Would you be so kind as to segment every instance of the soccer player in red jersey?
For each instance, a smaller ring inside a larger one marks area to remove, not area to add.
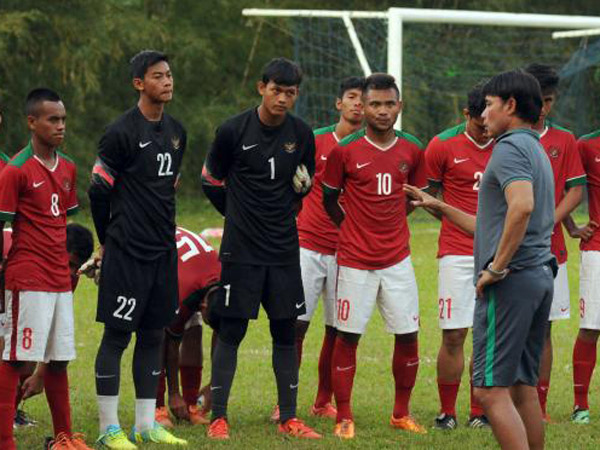
[[[559,265],[559,272],[555,279],[554,294],[550,315],[546,341],[540,367],[540,372],[538,384],[538,393],[545,421],[550,421],[546,409],[547,399],[550,383],[553,356],[551,334],[552,321],[568,319],[570,315],[570,298],[567,271],[567,251],[561,223],[575,209],[582,199],[586,177],[577,148],[576,140],[571,132],[552,123],[547,118],[556,99],[559,77],[556,71],[550,66],[535,63],[527,66],[525,70],[537,79],[542,90],[543,100],[543,106],[540,118],[534,129],[540,133],[541,143],[544,148],[551,163],[554,175],[555,187],[555,226],[552,236],[551,249]]]
[[[338,331],[333,350],[332,369],[333,389],[338,410],[334,434],[342,438],[354,438],[354,423],[351,408],[351,392],[356,369],[356,353],[358,342],[377,303],[389,332],[396,336],[392,364],[395,381],[395,404],[390,423],[393,427],[422,433],[426,430],[409,415],[409,401],[419,366],[417,333],[419,325],[418,291],[410,256],[408,226],[406,216],[410,212],[402,185],[409,182],[424,189],[427,185],[422,145],[416,138],[404,132],[394,130],[394,125],[402,107],[398,88],[392,76],[379,73],[367,77],[363,92],[363,103],[366,128],[343,139],[330,153],[323,179],[324,205],[333,222],[340,227],[337,257],[338,268],[335,326]],[[343,188],[344,208],[339,207],[338,198]]]
[[[473,325],[473,316],[475,304],[475,289],[472,281],[474,268],[473,247],[473,237],[449,221],[446,217],[442,217],[438,254],[439,262],[438,289],[439,325],[442,330],[442,341],[437,360],[437,379],[441,408],[440,414],[435,420],[435,427],[442,429],[453,429],[457,427],[456,410],[456,400],[464,367],[464,344],[468,331]],[[445,202],[472,215],[476,215],[479,186],[493,148],[493,140],[486,134],[481,115],[486,106],[481,86],[477,86],[468,93],[468,108],[464,109],[465,122],[434,137],[427,147],[425,154],[430,193],[435,196],[438,192],[442,194]],[[471,407],[469,425],[475,428],[490,426],[474,396],[471,386]]]
[[[600,291],[598,283],[600,279],[600,233],[598,229],[600,222],[600,130],[581,137],[578,142],[578,146],[583,165],[587,175],[589,222],[581,227],[576,226],[570,217],[565,223],[569,232],[572,237],[581,239],[580,248],[581,252],[579,309],[580,317],[580,329],[574,346],[573,353],[574,408],[571,419],[575,424],[588,424],[590,420],[588,394],[592,375],[596,364],[597,342],[600,332]]]
[[[220,276],[221,266],[216,252],[202,237],[178,226],[176,230],[176,239],[179,262],[178,267],[179,307],[176,318],[166,329],[164,362],[169,395],[169,408],[176,418],[187,420],[193,424],[208,424],[209,420],[202,415],[197,407],[197,402],[201,383],[203,354],[202,353],[202,320],[200,311],[202,304],[208,296],[216,290]],[[172,426],[164,403],[165,385],[165,376],[160,379],[157,400],[156,418],[159,423]],[[183,397],[180,395],[179,382],[179,373],[181,377]]]
[[[362,102],[362,88],[365,78],[351,77],[342,80],[335,106],[340,113],[339,123],[315,130],[316,151],[315,156],[315,173],[312,191],[303,199],[302,208],[297,221],[300,246],[300,260],[306,304],[306,313],[298,317],[296,324],[296,337],[298,360],[301,361],[303,342],[311,320],[317,306],[319,296],[323,296],[325,331],[318,366],[319,379],[317,395],[311,410],[312,415],[335,418],[338,410],[331,403],[332,396],[331,377],[331,360],[336,331],[334,326],[335,304],[335,292],[337,269],[335,258],[338,236],[338,229],[323,209],[321,181],[324,175],[327,159],[334,146],[342,139],[361,128],[363,123]]]
[[[83,440],[72,434],[71,426],[67,368],[68,361],[75,359],[73,301],[69,271],[69,258],[66,247],[66,217],[76,212],[78,205],[75,185],[76,169],[74,163],[57,149],[64,139],[66,114],[64,106],[56,92],[42,88],[31,91],[27,97],[26,110],[29,128],[32,134],[30,143],[14,157],[0,175],[0,225],[7,221],[13,221],[13,242],[4,266],[5,274],[6,325],[3,329],[5,341],[3,362],[0,366],[0,449],[12,450],[16,448],[13,433],[14,404],[20,368],[27,361],[48,362],[44,375],[44,384],[53,422],[55,438],[48,444],[48,449],[89,449]]]

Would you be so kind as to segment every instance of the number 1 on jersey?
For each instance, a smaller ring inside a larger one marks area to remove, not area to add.
[[[270,179],[273,180],[275,179],[275,164],[274,157],[270,157],[268,160],[270,165]]]

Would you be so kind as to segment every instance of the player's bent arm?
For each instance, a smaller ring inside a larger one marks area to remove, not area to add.
[[[441,184],[439,185],[433,184],[433,183],[430,179],[430,183],[428,187],[425,191],[432,196],[438,198],[441,193]],[[440,211],[430,208],[425,207],[424,209],[430,214],[437,219],[441,221],[443,216]]]
[[[567,190],[565,195],[555,210],[555,223],[563,222],[566,218],[580,203],[583,197],[583,185],[576,185]]]
[[[527,180],[515,180],[506,187],[504,192],[507,203],[507,212],[502,233],[492,265],[493,270],[498,272],[506,269],[512,258],[523,240],[526,232],[530,217],[535,205],[534,199],[533,186],[531,182]]]
[[[579,227],[575,222],[570,213],[562,222],[566,229],[570,237],[587,241],[591,238],[599,226],[599,224],[591,220],[583,226]]]
[[[323,183],[323,205],[325,210],[335,225],[339,228],[345,217],[345,214],[338,201],[340,193],[340,190],[328,186]]]
[[[96,231],[100,244],[104,245],[108,225],[110,221],[110,202],[111,194],[115,181],[117,175],[116,171],[109,167],[101,158],[97,158],[92,171],[91,183],[88,190],[88,194],[90,201],[90,207]]]
[[[226,208],[226,193],[225,184],[222,180],[218,180],[210,174],[205,164],[202,171],[201,180],[202,190],[211,203],[221,215],[225,216]]]

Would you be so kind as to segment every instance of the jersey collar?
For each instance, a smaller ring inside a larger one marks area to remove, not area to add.
[[[376,144],[368,138],[368,137],[365,132],[364,138],[367,142],[379,150],[384,151],[386,151],[393,147],[397,142],[398,141],[398,137],[396,135],[393,141],[387,146],[386,147],[382,147]]]
[[[482,145],[477,143],[468,133],[465,129],[464,133],[468,140],[470,141],[477,147],[481,150],[483,150],[490,145],[493,141],[493,139],[489,139],[486,143]]]

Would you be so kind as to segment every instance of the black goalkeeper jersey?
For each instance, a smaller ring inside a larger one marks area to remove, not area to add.
[[[110,195],[110,220],[106,233],[107,237],[115,241],[123,249],[138,259],[151,260],[160,256],[162,252],[175,248],[175,186],[186,145],[186,132],[183,126],[171,116],[165,113],[159,122],[147,121],[137,106],[124,114],[108,127],[100,141],[98,157],[114,176],[114,186]]]
[[[293,190],[292,179],[299,164],[304,164],[312,178],[315,165],[315,145],[313,131],[304,121],[288,113],[284,122],[278,127],[268,127],[260,122],[256,107],[229,119],[219,127],[206,161],[207,169],[214,178],[225,181],[227,196],[224,234],[220,251],[221,261],[261,265],[284,265],[298,262],[299,254],[298,232],[296,226],[296,207],[301,197]]]

